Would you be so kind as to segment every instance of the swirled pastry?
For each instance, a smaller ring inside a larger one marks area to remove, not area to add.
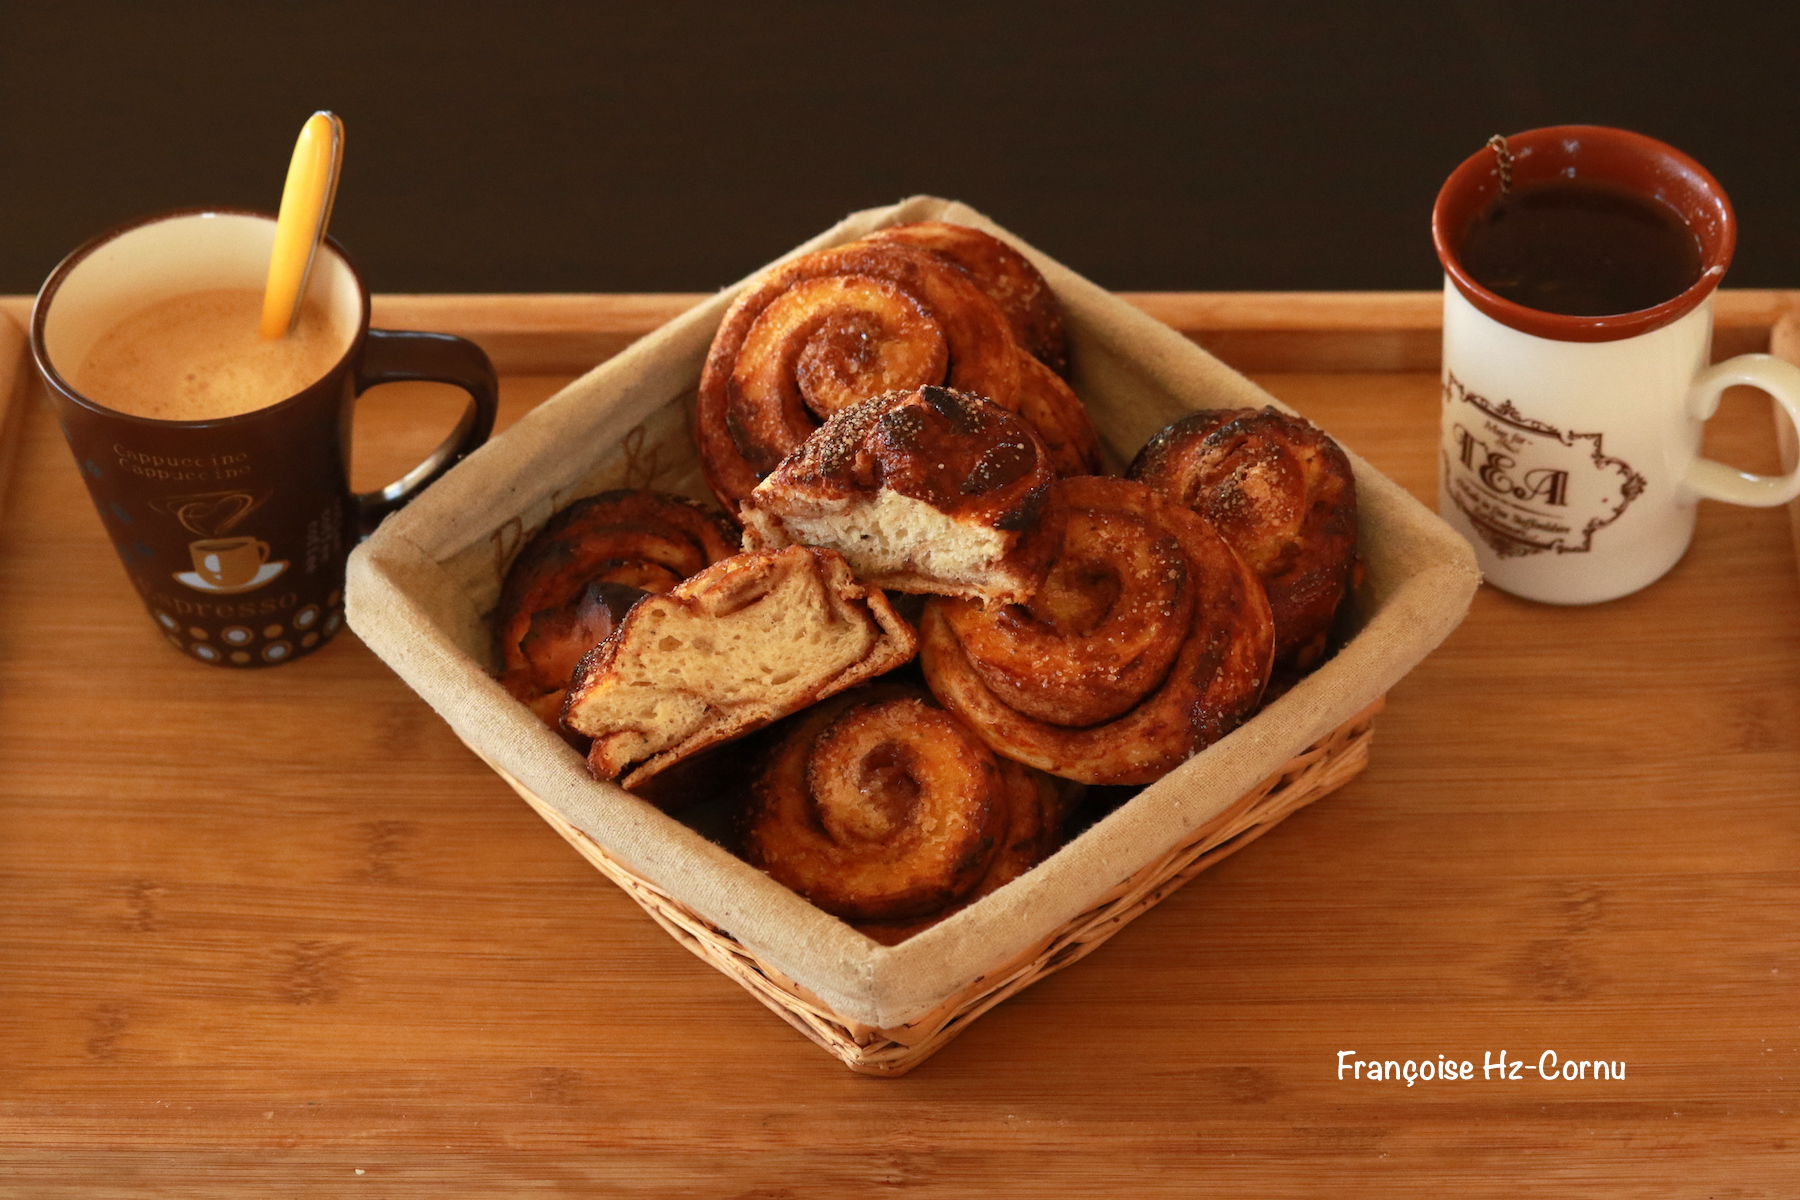
[[[1102,459],[1099,437],[1089,414],[1064,379],[1069,370],[1068,347],[1061,309],[1046,280],[1023,255],[996,237],[974,228],[942,222],[920,222],[891,227],[870,236],[869,241],[902,243],[925,249],[961,268],[997,304],[1024,355],[1021,361],[1017,410],[1042,435],[1058,473],[1067,476],[1101,473]]]
[[[737,551],[737,534],[719,514],[682,497],[653,491],[624,489],[605,492],[579,500],[552,517],[511,562],[491,624],[503,685],[555,728],[574,665],[622,620],[625,613],[643,593],[667,591],[684,578]]]
[[[1026,403],[1053,420],[1055,435],[1047,440],[1058,473],[1077,474],[1098,469],[1098,439],[1082,406],[1052,370],[1043,371],[1054,383],[1023,375],[1042,365],[1019,345],[1002,310],[964,269],[940,254],[897,240],[867,239],[799,257],[773,269],[736,299],[720,325],[702,373],[696,409],[696,434],[707,482],[734,516],[756,485],[835,411],[871,397],[932,384],[976,394],[1012,412]]]
[[[1068,348],[1060,306],[1043,275],[1020,253],[1001,240],[976,228],[943,222],[917,222],[891,227],[875,233],[867,240],[912,245],[941,256],[964,270],[999,307],[1020,347],[1061,376],[1068,371]]]
[[[1353,585],[1357,560],[1357,501],[1353,470],[1343,450],[1327,435],[1302,418],[1268,407],[1202,411],[1188,416],[1155,435],[1134,460],[1128,476],[1180,500],[1209,520],[1256,573],[1267,591],[1275,625],[1277,663],[1303,671],[1322,659],[1335,613]]]
[[[1054,790],[1027,769],[998,758],[966,725],[915,688],[879,685],[843,695],[798,717],[770,754],[753,787],[753,800],[745,822],[744,848],[747,859],[828,912],[850,920],[892,922],[936,914],[1021,874],[1052,849],[1061,823]]]
[[[724,559],[664,593],[640,600],[613,634],[590,652],[577,669],[561,716],[564,725],[593,739],[588,758],[590,774],[632,787],[704,747],[734,738],[909,661],[917,648],[915,631],[893,612],[881,590],[860,585],[842,558],[833,551],[797,546],[777,551],[750,552]]]
[[[961,898],[930,914],[901,920],[856,922],[855,927],[870,938],[885,945],[896,945],[1019,878],[1057,850],[1065,841],[1065,830],[1075,802],[1087,789],[1002,757],[995,756],[1005,784],[1007,822],[998,849],[978,884]]]
[[[963,717],[997,753],[1066,778],[1092,784],[1150,783],[1231,730],[1256,708],[1270,675],[1273,635],[1267,600],[1255,577],[1218,533],[1195,513],[1139,483],[1102,476],[1060,480],[1055,486],[1068,510],[1061,554],[1030,603],[983,610],[964,600],[935,598],[927,603],[922,624],[922,662],[931,690],[946,707]]]
[[[1023,419],[974,395],[929,385],[867,400],[836,413],[754,490],[740,511],[747,548],[777,548],[791,544],[823,546],[840,552],[865,584],[906,592],[954,595],[1007,603],[1023,602],[1036,590],[1060,541],[1059,509],[1045,510],[1045,497],[1055,476],[1042,440]]]

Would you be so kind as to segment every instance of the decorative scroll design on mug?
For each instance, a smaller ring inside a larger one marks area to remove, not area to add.
[[[1597,532],[1615,522],[1647,486],[1647,479],[1625,461],[1604,453],[1602,432],[1572,432],[1526,415],[1510,400],[1495,401],[1468,390],[1450,373],[1443,386],[1443,403],[1455,413],[1445,423],[1442,470],[1447,493],[1489,547],[1503,558],[1550,553],[1589,553]]]

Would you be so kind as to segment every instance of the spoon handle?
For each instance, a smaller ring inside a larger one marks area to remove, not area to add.
[[[265,291],[260,333],[265,340],[285,337],[297,322],[302,300],[318,246],[328,225],[341,167],[343,148],[343,124],[333,113],[321,111],[309,118],[296,141],[282,196]]]

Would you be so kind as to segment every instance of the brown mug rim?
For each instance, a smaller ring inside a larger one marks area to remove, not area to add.
[[[256,217],[275,223],[277,215],[261,210],[229,206],[194,206],[168,210],[128,220],[93,236],[66,255],[47,277],[34,299],[29,330],[33,358],[45,379],[69,400],[100,416],[167,429],[215,428],[254,420],[293,406],[322,382],[339,374],[358,354],[370,328],[372,303],[368,288],[352,257],[329,232],[322,241],[343,261],[357,287],[360,305],[357,327],[343,353],[319,377],[286,398],[247,412],[229,416],[189,420],[176,420],[141,416],[113,409],[85,395],[55,368],[45,346],[43,328],[56,292],[74,268],[102,246],[134,230],[170,220],[213,215]]]
[[[1680,294],[1649,308],[1601,316],[1574,316],[1537,310],[1499,296],[1473,279],[1460,263],[1456,245],[1480,204],[1485,183],[1491,186],[1498,174],[1494,149],[1485,146],[1460,163],[1441,186],[1432,211],[1432,235],[1437,254],[1451,284],[1481,313],[1515,330],[1551,340],[1590,343],[1622,340],[1664,328],[1695,310],[1718,287],[1735,251],[1736,219],[1729,199],[1715,178],[1694,159],[1674,147],[1643,134],[1608,126],[1565,125],[1544,127],[1505,136],[1515,161],[1561,142],[1602,144],[1644,160],[1672,164],[1677,174],[1689,177],[1706,198],[1715,227],[1709,239],[1689,211],[1663,196],[1701,243],[1701,271],[1697,280]],[[1602,173],[1597,176],[1643,191],[1636,183]]]

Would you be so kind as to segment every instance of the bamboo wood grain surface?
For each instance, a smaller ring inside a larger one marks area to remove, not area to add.
[[[913,1075],[886,1081],[851,1074],[671,940],[550,830],[348,631],[315,655],[267,672],[210,669],[169,649],[129,588],[20,348],[28,301],[0,298],[0,398],[8,399],[0,541],[0,1197],[576,1195],[842,1197],[897,1191],[926,1197],[1099,1195],[1792,1197],[1800,1191],[1800,581],[1785,512],[1703,504],[1695,546],[1669,576],[1640,594],[1596,608],[1557,609],[1482,590],[1464,627],[1390,694],[1365,774],[1186,886],[1090,958],[999,1006]],[[1437,296],[1131,296],[1228,359],[1432,505],[1435,491]],[[490,347],[504,375],[501,426],[697,297],[381,297],[377,324],[467,333]],[[460,401],[425,384],[372,393],[357,420],[357,485],[385,483],[437,442]],[[1777,466],[1767,401],[1734,393],[1708,431],[1708,452],[1753,471]],[[1723,294],[1718,350],[1761,349],[1799,293]],[[1363,1062],[1470,1062],[1472,1080],[1355,1079],[1344,1052]],[[1621,1079],[1540,1077],[1545,1055],[1625,1066]]]

